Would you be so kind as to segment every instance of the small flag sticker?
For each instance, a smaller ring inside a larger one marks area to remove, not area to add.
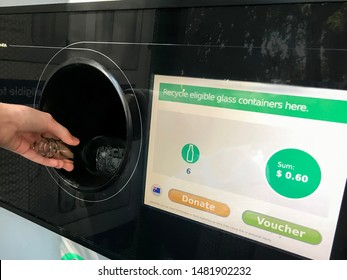
[[[156,195],[160,195],[161,194],[161,190],[160,186],[156,185],[153,185],[152,188],[152,193]]]

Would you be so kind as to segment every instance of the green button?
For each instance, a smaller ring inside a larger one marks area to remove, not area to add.
[[[275,233],[281,235],[301,241],[307,243],[314,245],[318,244],[322,241],[322,237],[320,233],[316,230],[296,224],[279,219],[251,211],[245,211],[242,216],[243,221],[248,225],[252,226]]]

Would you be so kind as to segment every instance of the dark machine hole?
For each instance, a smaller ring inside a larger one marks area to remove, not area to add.
[[[124,95],[119,86],[106,72],[104,68],[99,68],[99,64],[82,62],[67,64],[56,71],[47,81],[42,94],[42,98],[40,106],[42,110],[48,112],[59,122],[69,129],[71,133],[80,139],[81,143],[76,147],[70,147],[75,156],[74,163],[76,168],[71,172],[60,170],[55,171],[73,187],[83,191],[95,191],[103,187],[115,177],[121,168],[122,162],[125,156],[127,140],[130,132],[128,115]],[[112,159],[99,158],[106,155]]]

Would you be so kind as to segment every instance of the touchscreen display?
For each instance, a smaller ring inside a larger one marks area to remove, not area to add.
[[[146,180],[145,204],[213,227],[311,259],[329,259],[346,182],[347,134],[347,100],[345,91],[236,81],[191,78],[156,75],[154,79],[152,111]]]

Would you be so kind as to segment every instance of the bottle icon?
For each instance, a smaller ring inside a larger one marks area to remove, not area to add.
[[[183,146],[181,154],[183,159],[183,160],[187,162],[188,163],[195,163],[199,158],[200,154],[199,150],[197,146],[191,143],[189,143]]]
[[[189,144],[189,145],[186,156],[186,160],[188,163],[192,163],[194,160],[194,148],[193,144]]]

